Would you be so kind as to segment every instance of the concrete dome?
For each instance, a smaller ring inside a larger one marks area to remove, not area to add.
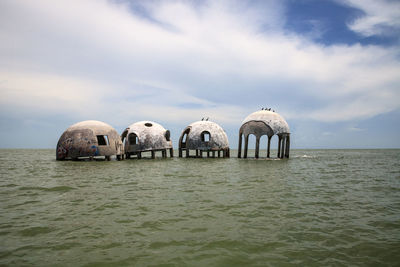
[[[216,150],[225,148],[229,148],[229,143],[228,138],[225,132],[222,127],[215,123],[210,121],[198,121],[189,125],[186,129],[190,128],[186,141],[187,145],[186,147],[190,149],[212,150]],[[202,133],[207,132],[209,133],[209,141],[206,142],[202,140]]]
[[[70,130],[86,129],[89,128],[92,130],[97,132],[98,131],[110,130],[114,130],[114,128],[108,124],[100,121],[92,120],[86,120],[88,121],[84,121],[76,123],[67,128],[67,131]]]
[[[123,140],[125,137],[125,151],[128,157],[132,154],[136,154],[141,157],[138,153],[142,152],[151,151],[163,151],[169,149],[172,156],[172,142],[170,138],[170,131],[165,129],[164,127],[157,123],[150,121],[141,121],[135,123],[131,125],[125,130],[121,136]]]
[[[209,157],[211,152],[213,157],[215,157],[215,152],[218,152],[218,158],[220,155],[221,150],[223,152],[222,157],[229,157],[229,142],[226,134],[224,130],[217,124],[213,122],[209,121],[197,121],[192,123],[184,129],[179,140],[179,156],[182,157],[184,149],[186,152],[186,157],[190,157],[190,150],[196,150],[196,157],[202,157],[202,152],[205,151],[207,152],[207,157]]]
[[[107,160],[113,155],[117,155],[118,157],[123,154],[123,149],[121,140],[116,130],[111,126],[103,122],[92,120],[84,121],[74,124],[68,128],[66,130],[61,136],[58,142],[56,156],[57,160],[71,159],[75,159],[87,157],[91,158],[98,156],[105,156]]]
[[[247,116],[242,123],[242,125],[248,122],[253,121],[259,121],[263,122],[271,128],[274,134],[290,133],[290,130],[288,125],[284,118],[280,115],[278,113],[266,110],[262,110],[253,113]]]
[[[243,122],[239,130],[239,134],[238,157],[241,157],[242,142],[243,136],[245,141],[244,148],[244,158],[247,158],[248,150],[248,146],[249,136],[253,134],[256,138],[255,153],[255,158],[259,157],[260,140],[262,136],[267,135],[268,137],[267,152],[267,158],[271,157],[270,156],[270,151],[271,139],[274,135],[278,135],[278,158],[289,158],[290,142],[290,130],[288,125],[284,118],[277,113],[273,111],[267,110],[262,110],[253,113],[246,117]]]

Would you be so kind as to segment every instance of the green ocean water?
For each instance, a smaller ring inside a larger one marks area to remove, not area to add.
[[[0,157],[0,265],[5,266],[293,266],[400,266],[400,150],[292,150],[290,160],[236,159],[236,151],[232,151],[230,159],[172,159],[77,162],[55,161],[55,150],[1,150]]]

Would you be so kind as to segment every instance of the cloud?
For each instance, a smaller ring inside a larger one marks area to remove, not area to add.
[[[362,35],[367,37],[375,35],[389,35],[398,36],[400,29],[400,2],[396,1],[382,0],[343,0],[339,2],[341,2],[352,7],[359,9],[364,12],[364,16],[362,16],[356,19],[348,25],[350,29]]]
[[[361,128],[356,127],[352,126],[354,127],[349,127],[348,130],[352,132],[361,132],[366,130]]]
[[[62,114],[76,114],[84,118],[100,117],[111,123],[123,124],[143,119],[162,120],[169,122],[191,121],[207,116],[223,124],[238,125],[247,114],[267,105],[272,106],[289,119],[303,118],[324,121],[341,121],[366,118],[400,108],[400,68],[398,47],[388,47],[353,45],[322,45],[296,33],[283,31],[284,19],[283,1],[268,1],[252,2],[210,1],[199,4],[189,1],[150,1],[136,2],[133,8],[130,2],[92,1],[57,1],[41,0],[30,2],[16,0],[10,1],[5,0],[0,2],[0,81],[0,93],[3,110],[17,110],[29,114],[33,112],[58,112]]]

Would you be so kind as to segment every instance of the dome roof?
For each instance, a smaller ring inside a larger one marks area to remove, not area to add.
[[[210,149],[216,149],[229,148],[229,143],[228,138],[223,128],[214,122],[208,121],[196,121],[189,125],[186,129],[190,127],[190,131],[187,137],[187,148],[192,149],[201,149],[203,145]],[[207,145],[204,144],[205,142],[201,140],[201,134],[206,131],[210,133],[210,139]]]
[[[85,129],[89,129],[93,130],[95,134],[99,131],[104,131],[115,130],[113,127],[106,123],[100,121],[92,120],[88,120],[86,121],[82,121],[74,124],[69,127],[66,131],[80,130]]]
[[[140,121],[130,125],[127,129],[127,136],[132,133],[136,134],[139,140],[139,150],[143,151],[148,150],[161,149],[172,148],[172,143],[169,138],[169,131],[159,124],[151,121]]]
[[[111,126],[103,122],[93,120],[89,120],[76,123],[66,129],[59,139],[57,146],[57,150],[56,155],[57,159],[66,159],[70,158],[75,159],[81,157],[106,156],[119,155],[122,153],[122,144],[118,132]]]
[[[284,118],[280,115],[278,113],[266,110],[262,110],[253,113],[247,116],[242,123],[242,125],[250,121],[259,121],[263,122],[267,125],[273,130],[274,134],[289,133],[290,133],[290,130],[288,125]]]

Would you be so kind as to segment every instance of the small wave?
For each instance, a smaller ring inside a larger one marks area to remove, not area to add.
[[[311,158],[312,159],[317,157],[313,156],[312,156],[304,154],[305,155],[301,155],[300,157],[300,155],[292,157],[295,158]]]
[[[57,186],[55,187],[48,188],[44,187],[20,187],[19,190],[32,190],[47,191],[51,192],[54,191],[65,192],[76,189],[68,186]]]
[[[20,234],[23,236],[27,236],[31,237],[42,234],[46,234],[52,232],[54,229],[47,227],[29,227],[31,228],[27,228],[20,231]]]

